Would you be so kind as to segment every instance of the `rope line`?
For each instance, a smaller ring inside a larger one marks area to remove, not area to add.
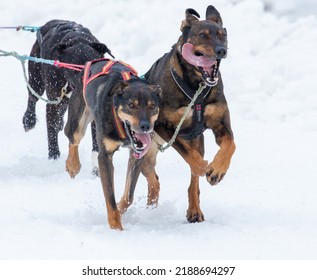
[[[15,29],[18,31],[20,30],[34,32],[38,31],[41,27],[29,26],[19,26]]]
[[[11,52],[0,50],[0,57],[3,56],[12,56],[18,59],[21,63],[23,71],[25,81],[27,85],[27,87],[32,94],[39,99],[46,102],[48,104],[52,104],[56,105],[60,103],[62,100],[64,96],[63,94],[55,100],[51,100],[43,98],[43,97],[34,91],[34,90],[29,83],[28,80],[26,72],[25,61],[28,60],[33,61],[37,63],[43,63],[62,68],[62,67],[78,71],[80,71],[86,66],[64,63],[57,61],[33,57],[25,55],[20,55],[16,52],[13,51]]]
[[[23,26],[21,25],[16,27],[12,26],[0,26],[0,29],[15,29],[17,31],[21,31],[19,30],[34,32],[38,31],[41,27],[29,26]]]

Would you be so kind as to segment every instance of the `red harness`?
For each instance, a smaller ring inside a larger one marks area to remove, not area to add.
[[[83,81],[83,96],[86,103],[87,105],[86,98],[86,88],[88,84],[89,83],[93,80],[100,76],[108,74],[111,72],[111,68],[114,64],[118,63],[122,65],[123,65],[129,69],[128,71],[122,71],[121,74],[124,81],[130,80],[131,79],[131,75],[135,76],[139,76],[137,72],[133,67],[128,64],[121,61],[111,60],[107,58],[102,58],[100,59],[99,59],[87,62],[84,70]],[[126,131],[125,131],[123,122],[120,120],[116,112],[115,107],[113,104],[112,109],[112,115],[113,113],[115,127],[120,139],[126,139],[127,137]],[[103,66],[101,71],[91,76],[90,75],[90,69],[92,64],[101,61],[105,61],[105,65]]]

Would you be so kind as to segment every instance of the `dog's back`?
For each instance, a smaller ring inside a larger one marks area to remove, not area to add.
[[[83,65],[88,61],[94,60],[100,58],[102,58],[105,53],[110,51],[104,44],[100,43],[94,35],[90,31],[90,30],[75,22],[62,20],[52,20],[47,23],[38,31],[36,44],[38,45],[38,49],[37,53],[39,57],[47,59],[58,60],[68,63],[74,64]],[[52,76],[44,75],[50,70],[56,72],[55,74],[59,77],[63,75],[66,76],[67,80],[71,82],[75,74],[74,71],[65,69],[55,69],[50,66],[45,64],[41,66],[44,73],[42,77],[46,83],[52,83]]]

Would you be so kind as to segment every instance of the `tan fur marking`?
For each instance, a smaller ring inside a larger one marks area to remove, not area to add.
[[[199,197],[199,177],[192,175],[191,177],[191,181],[190,186],[188,190],[188,200],[189,204],[186,217],[189,222],[200,222],[204,221],[204,216],[200,208]]]
[[[232,137],[226,136],[221,141],[219,150],[215,156],[212,162],[208,165],[207,170],[207,178],[208,182],[211,182],[213,177],[217,177],[218,179],[212,185],[216,185],[222,178],[226,173],[229,167],[231,160],[233,154],[234,154],[236,146]]]
[[[161,144],[161,146],[164,142],[164,140],[160,137],[159,137],[157,133],[153,132],[155,133],[154,137],[155,141],[152,141],[151,146],[144,159],[143,166],[144,166],[142,171],[145,176],[147,180],[148,186],[148,194],[147,205],[150,206],[157,206],[159,197],[160,185],[156,171],[155,173],[156,157],[158,152],[157,143]]]
[[[128,121],[132,126],[136,127],[138,124],[138,119],[133,116],[128,114],[124,112],[123,112],[122,108],[123,109],[121,105],[120,105],[117,112],[118,116],[120,119],[120,120],[124,122],[124,121]]]
[[[81,140],[84,136],[88,125],[92,120],[93,118],[88,108],[85,108],[84,112],[82,116],[79,121],[77,130],[76,131],[74,134],[74,144],[80,145],[79,144]]]
[[[73,144],[69,144],[69,150],[68,157],[66,161],[66,170],[69,174],[71,178],[73,178],[79,173],[81,166],[79,158],[78,147],[78,145]]]
[[[121,221],[121,217],[119,212],[118,210],[114,210],[110,207],[109,207],[107,203],[107,205],[108,221],[109,225],[111,229],[114,229],[122,231],[123,229]]]
[[[163,111],[164,119],[166,119],[174,125],[175,128],[178,125],[181,119],[182,118],[187,107],[182,107],[177,110],[177,111],[166,109]],[[188,113],[184,122],[183,123],[182,127],[187,127],[191,125],[192,121],[193,110],[191,109]]]
[[[157,206],[158,204],[160,188],[160,185],[157,179],[157,176],[155,172],[154,172],[150,174],[149,175],[147,178],[148,186],[148,190],[147,205],[150,206]]]
[[[122,107],[120,106],[118,109],[118,113],[117,113],[120,120],[124,122],[124,121],[128,121],[132,127],[133,128],[135,128],[139,126],[139,119],[136,117],[132,115],[130,115],[122,111]],[[150,117],[151,127],[152,129],[154,126],[154,124],[158,117],[158,113]]]
[[[71,178],[74,178],[79,172],[81,167],[78,150],[78,147],[81,141],[85,134],[87,126],[92,120],[92,116],[88,109],[89,108],[85,108],[84,112],[79,121],[77,130],[76,131],[73,135],[73,143],[70,143],[69,146],[68,156],[66,162],[66,170],[69,174]]]
[[[228,108],[224,103],[223,105],[219,104],[216,105],[210,104],[205,107],[204,114],[206,125],[208,127],[212,127],[214,123],[219,122],[219,120],[221,120],[228,110]]]
[[[155,122],[158,118],[158,114],[156,114],[150,117],[151,128],[152,127],[153,127]]]
[[[104,137],[103,142],[105,149],[108,153],[112,153],[117,150],[121,143],[118,141],[113,140],[109,138],[105,138]]]
[[[124,194],[117,205],[117,207],[121,215],[123,215],[131,204],[133,204],[127,199],[127,195]]]
[[[183,79],[183,73],[177,59],[176,60],[176,56],[172,56],[170,61],[171,65],[175,71],[179,76],[179,77]],[[179,45],[179,51],[181,54],[181,48]]]
[[[200,153],[195,149],[190,146],[189,143],[180,138],[177,138],[180,143],[185,147],[186,147],[186,152],[185,154],[181,154],[185,161],[190,165],[191,171],[192,174],[198,176],[205,176],[208,163],[208,162],[204,160]]]
[[[208,161],[206,161],[202,158],[200,154],[194,150],[192,150],[190,156],[186,157],[186,159],[185,159],[190,166],[191,170],[191,173],[194,175],[201,176],[205,176],[206,172],[207,164],[208,166]]]

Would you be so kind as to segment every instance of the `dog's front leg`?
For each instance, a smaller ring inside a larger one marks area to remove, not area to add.
[[[199,198],[200,194],[199,183],[199,176],[205,175],[207,166],[207,161],[203,160],[204,154],[204,136],[200,135],[199,137],[190,141],[186,141],[180,138],[177,138],[173,146],[180,154],[190,166],[191,170],[191,178],[190,185],[188,189],[188,208],[186,217],[188,221],[192,223],[204,221],[204,216],[202,211],[201,211]]]
[[[206,173],[208,162],[203,158],[204,154],[204,140],[203,135],[200,135],[199,137],[195,139],[190,141],[186,141],[182,139],[179,137],[177,137],[175,142],[174,142],[173,146],[178,153],[183,157],[185,161],[189,164],[191,171],[192,174],[198,176],[204,176]]]
[[[133,201],[135,188],[142,166],[142,162],[143,158],[139,159],[137,159],[133,156],[133,152],[131,149],[129,158],[127,171],[126,176],[126,181],[124,193],[119,202],[117,206],[121,214],[124,214]]]
[[[79,158],[78,148],[78,144],[75,144],[69,143],[69,149],[68,156],[66,162],[66,170],[69,174],[71,178],[75,178],[75,176],[79,173],[81,166]]]
[[[208,165],[206,174],[207,180],[211,185],[216,185],[222,180],[226,173],[229,167],[231,159],[236,147],[234,142],[233,133],[231,129],[230,120],[230,116],[229,111],[226,104],[215,104],[213,105],[207,105],[205,111],[205,115],[207,127],[211,128],[215,136],[216,143],[218,144],[220,148],[214,158],[212,162]]]
[[[123,226],[122,228],[120,213],[117,207],[115,198],[114,187],[114,177],[113,156],[114,152],[108,152],[103,148],[101,148],[98,157],[99,169],[102,186],[106,204],[108,217],[108,223],[111,229],[123,230]]]
[[[49,155],[49,159],[53,159],[55,160],[59,158],[60,156],[60,152],[58,142],[58,134],[61,129],[62,124],[60,124],[59,111],[60,106],[61,108],[61,104],[56,105],[54,104],[47,104],[46,106],[46,110],[47,132],[48,145]]]
[[[142,164],[142,174],[146,177],[148,185],[148,191],[147,206],[157,206],[158,204],[160,188],[159,178],[157,174],[155,169],[156,163],[156,159],[158,151],[157,145],[155,144],[153,140],[151,147],[145,156],[144,156]],[[165,143],[160,138],[161,143]],[[158,139],[157,135],[156,138]]]

